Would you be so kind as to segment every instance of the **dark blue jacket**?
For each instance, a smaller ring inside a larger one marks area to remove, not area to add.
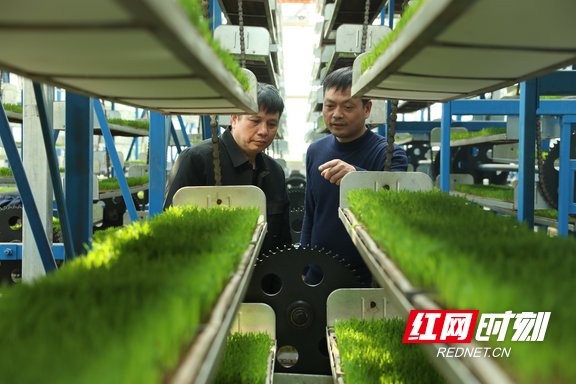
[[[364,283],[369,286],[372,277],[368,269],[338,216],[339,198],[339,186],[331,183],[323,177],[318,169],[319,166],[333,159],[339,159],[355,167],[357,171],[383,171],[386,158],[386,148],[388,144],[386,138],[367,129],[363,136],[349,143],[340,143],[334,136],[330,135],[312,143],[307,151],[306,162],[306,195],[305,212],[301,237],[301,244],[306,245],[317,246],[345,258],[346,262],[360,275]],[[394,152],[392,162],[392,171],[407,171],[408,163],[406,154],[398,145],[394,144]],[[314,271],[310,271],[307,276],[311,281],[315,282]]]

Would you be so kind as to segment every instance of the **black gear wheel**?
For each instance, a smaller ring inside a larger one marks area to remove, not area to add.
[[[549,202],[547,198],[548,203],[554,207],[558,207],[559,172],[555,167],[554,162],[559,159],[561,142],[558,142],[555,146],[551,147],[543,163],[543,172],[544,176],[542,181],[539,184],[540,189],[544,198],[548,194],[550,198]],[[570,159],[576,159],[576,144],[572,144],[570,150]],[[571,143],[576,143],[576,132],[572,132]],[[547,192],[547,194],[542,191],[542,184]],[[576,179],[575,184],[576,186]]]
[[[23,217],[22,206],[13,206],[0,209],[0,242],[22,241],[22,219]]]
[[[291,209],[289,213],[290,229],[291,234],[292,238],[292,243],[299,243],[300,241],[304,215],[304,208],[297,208],[295,209]]]
[[[276,362],[275,372],[330,375],[330,367],[326,341],[326,302],[328,297],[334,290],[342,288],[363,288],[362,284],[340,257],[332,255],[321,250],[299,247],[301,248],[286,248],[270,255],[257,262],[244,302],[265,303],[272,307],[276,315],[276,334],[278,347],[291,346],[297,350],[298,356],[297,362],[289,369]],[[320,283],[310,286],[302,276],[309,267],[317,271],[321,269],[323,275]]]
[[[292,188],[288,189],[288,194],[290,201],[290,208],[293,209],[303,207],[305,206],[305,188],[299,187],[294,187],[296,188]]]
[[[305,188],[306,184],[306,180],[304,178],[296,177],[291,177],[287,179],[286,180],[286,184],[288,189],[297,188]]]
[[[409,164],[412,164],[415,171],[419,164],[419,161],[424,160],[426,159],[426,155],[430,148],[423,145],[412,145],[411,147],[406,150],[406,156],[407,154]]]
[[[5,282],[9,284],[14,284],[20,282],[21,277],[22,273],[22,260],[2,260],[0,263],[0,286]]]
[[[454,174],[469,174],[473,176],[474,184],[482,184],[484,179],[488,179],[490,184],[499,185],[504,185],[508,177],[508,172],[482,171],[478,170],[478,165],[493,163],[492,159],[488,158],[488,151],[492,149],[491,145],[485,146],[466,146],[457,148],[452,146],[451,151],[451,163],[450,172]],[[432,174],[435,179],[440,174],[440,157],[441,151],[438,151],[433,163],[432,170]],[[473,149],[476,148],[477,152]]]

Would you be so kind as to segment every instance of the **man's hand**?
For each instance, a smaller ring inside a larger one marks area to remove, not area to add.
[[[356,171],[355,167],[339,159],[335,159],[325,163],[318,168],[324,178],[332,183],[337,183],[335,184],[340,185],[342,178],[348,173]]]

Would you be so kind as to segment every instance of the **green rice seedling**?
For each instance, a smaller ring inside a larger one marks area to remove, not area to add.
[[[105,191],[116,190],[120,189],[119,183],[117,178],[112,178],[108,179],[101,179],[98,181],[99,185],[99,191]],[[129,187],[138,186],[143,185],[149,182],[149,175],[145,175],[140,177],[127,177],[126,180]]]
[[[427,384],[445,383],[445,381],[430,363],[420,345],[412,343],[402,343],[403,338],[406,327],[406,321],[396,318],[369,321],[365,320],[358,320],[353,317],[349,320],[335,322],[334,327],[341,360],[341,367],[344,373],[343,379],[346,384],[365,383],[397,384],[395,383],[412,384],[428,383]]]
[[[471,185],[463,184],[457,184],[453,186],[456,191],[472,195],[508,201],[514,201],[514,188],[512,187],[497,185],[489,185],[475,184]]]
[[[427,0],[412,0],[411,4],[406,8],[402,17],[393,30],[383,38],[383,40],[373,46],[372,51],[366,54],[362,61],[361,70],[363,74],[367,69],[373,65],[377,58],[381,56],[384,52],[397,37],[402,30],[418,10]]]
[[[456,140],[474,138],[472,137],[488,136],[502,134],[506,134],[506,128],[501,128],[489,127],[483,129],[479,131],[457,132],[450,134],[450,140]]]
[[[133,127],[136,128],[147,130],[149,130],[149,122],[132,120],[128,120],[117,118],[111,118],[106,121],[110,124],[120,125]]]
[[[58,218],[54,217],[53,218],[53,231],[59,232],[60,231],[61,231],[60,223]]]
[[[124,227],[109,227],[108,229],[95,231],[93,232],[93,236],[92,243],[104,243],[109,236],[121,230]]]
[[[3,106],[6,111],[10,111],[22,113],[23,110],[21,106],[15,104],[7,103],[5,104],[3,104]]]
[[[146,161],[144,160],[140,160],[141,159],[137,160],[131,160],[125,161],[125,164],[146,164]]]
[[[208,21],[203,18],[202,13],[202,5],[196,0],[178,0],[178,1],[188,15],[191,22],[199,31],[227,69],[234,75],[246,90],[250,90],[250,81],[246,75],[242,71],[236,59],[230,54],[228,50],[223,49],[218,42],[212,36]]]
[[[558,96],[554,95],[551,95],[547,96],[540,96],[540,99],[561,99],[567,97],[565,96]]]
[[[146,222],[135,224],[110,234],[85,255],[67,263],[56,272],[39,279],[33,284],[3,286],[0,301],[0,326],[4,331],[0,345],[0,382],[17,384],[48,383],[69,384],[76,383],[91,384],[158,383],[177,365],[180,355],[192,344],[199,322],[207,320],[213,306],[250,243],[258,217],[258,209],[202,209],[187,207],[170,209]],[[54,362],[57,355],[57,361],[66,361],[65,366]]]
[[[9,177],[13,176],[13,174],[11,168],[5,167],[0,167],[0,177]]]
[[[227,337],[227,346],[216,376],[215,384],[264,384],[267,376],[267,366],[272,340],[269,334],[265,333],[235,333]]]
[[[551,382],[576,382],[576,367],[571,362],[576,353],[576,334],[569,325],[576,316],[576,297],[572,294],[576,288],[576,257],[576,239],[561,237],[550,238],[545,233],[536,233],[525,225],[518,223],[517,219],[493,214],[461,197],[448,195],[442,192],[389,192],[382,189],[376,193],[368,190],[349,191],[348,204],[360,222],[364,224],[372,237],[388,254],[415,286],[432,287],[437,290],[438,302],[447,309],[476,309],[483,313],[526,312],[552,312],[544,342],[510,342],[514,332],[511,324],[503,342],[496,342],[495,336],[488,342],[490,346],[512,348],[514,352],[504,360],[499,360],[519,383]]]

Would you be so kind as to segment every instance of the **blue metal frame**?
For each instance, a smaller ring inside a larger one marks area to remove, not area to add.
[[[453,115],[520,115],[520,100],[456,100],[452,102],[452,111]],[[557,115],[573,114],[576,109],[576,100],[540,100],[540,104],[536,112],[537,115]]]
[[[93,102],[94,109],[100,125],[102,134],[104,137],[107,149],[109,153],[113,166],[117,171],[116,173],[119,184],[126,207],[132,222],[138,221],[138,217],[133,200],[130,193],[129,189],[114,143],[104,112],[100,103],[98,102]]]
[[[72,261],[75,257],[69,218],[61,181],[52,125],[53,121],[48,114],[45,98],[41,84],[33,82],[33,85],[39,116],[51,178],[54,191],[54,195],[57,205],[62,235],[67,259]]]
[[[162,115],[156,112],[151,112],[150,115],[149,170],[150,185],[149,194],[149,218],[153,218],[156,215],[162,213],[164,200],[164,190],[166,182],[167,141],[167,128],[170,118]]]
[[[575,144],[571,142],[571,138],[572,130],[576,129],[576,116],[565,116],[562,118],[560,143],[560,156],[559,160],[560,164],[559,175],[558,215],[558,234],[561,236],[568,236],[568,228],[569,214],[576,214],[576,205],[574,202],[574,182],[576,167],[576,160],[570,160],[570,147]]]
[[[442,105],[441,131],[440,176],[440,188],[445,192],[449,192],[450,190],[450,134],[452,119],[452,112],[451,110],[452,102],[447,102]]]
[[[0,260],[22,260],[23,248],[22,243],[0,243]],[[53,244],[52,249],[54,260],[62,261],[66,261],[65,255],[65,251],[64,244]]]
[[[221,8],[218,1],[216,0],[212,0],[209,2],[209,6],[210,20],[209,27],[212,31],[212,35],[214,35],[214,31],[218,26],[222,24],[221,15],[222,13]]]
[[[15,181],[21,197],[23,204],[38,250],[45,272],[49,273],[57,269],[53,254],[40,218],[38,210],[19,154],[10,127],[3,105],[0,102],[0,137],[14,176]]]
[[[181,130],[183,134],[185,143],[188,148],[189,146],[190,148],[191,144],[186,131],[186,126],[183,121],[182,116],[178,115],[177,117],[181,127]]]
[[[563,70],[561,71],[557,71],[541,77],[538,80],[538,91],[539,95],[548,95],[565,96],[576,95],[576,71],[572,70]]]
[[[93,100],[88,97],[75,94],[67,91],[65,116],[66,128],[65,187],[66,204],[69,214],[73,248],[76,255],[86,254],[85,244],[91,247],[91,241],[93,233],[93,150],[93,137],[94,117]]]
[[[174,140],[178,155],[179,154],[181,153],[181,148],[178,137],[177,138],[177,133],[174,126],[170,118],[170,131],[172,136]]]
[[[421,122],[413,121],[408,122],[397,122],[396,132],[421,133],[419,132],[428,133],[433,129],[441,126],[440,122],[434,121],[435,122],[427,121]],[[506,122],[484,121],[463,121],[458,123],[458,127],[464,127],[471,131],[478,131],[484,128],[489,127],[506,127]]]
[[[535,158],[535,147],[536,111],[538,107],[538,79],[533,79],[520,84],[520,104],[519,159],[518,182],[518,221],[526,223],[531,229],[534,225],[534,196],[535,174],[534,170]]]

